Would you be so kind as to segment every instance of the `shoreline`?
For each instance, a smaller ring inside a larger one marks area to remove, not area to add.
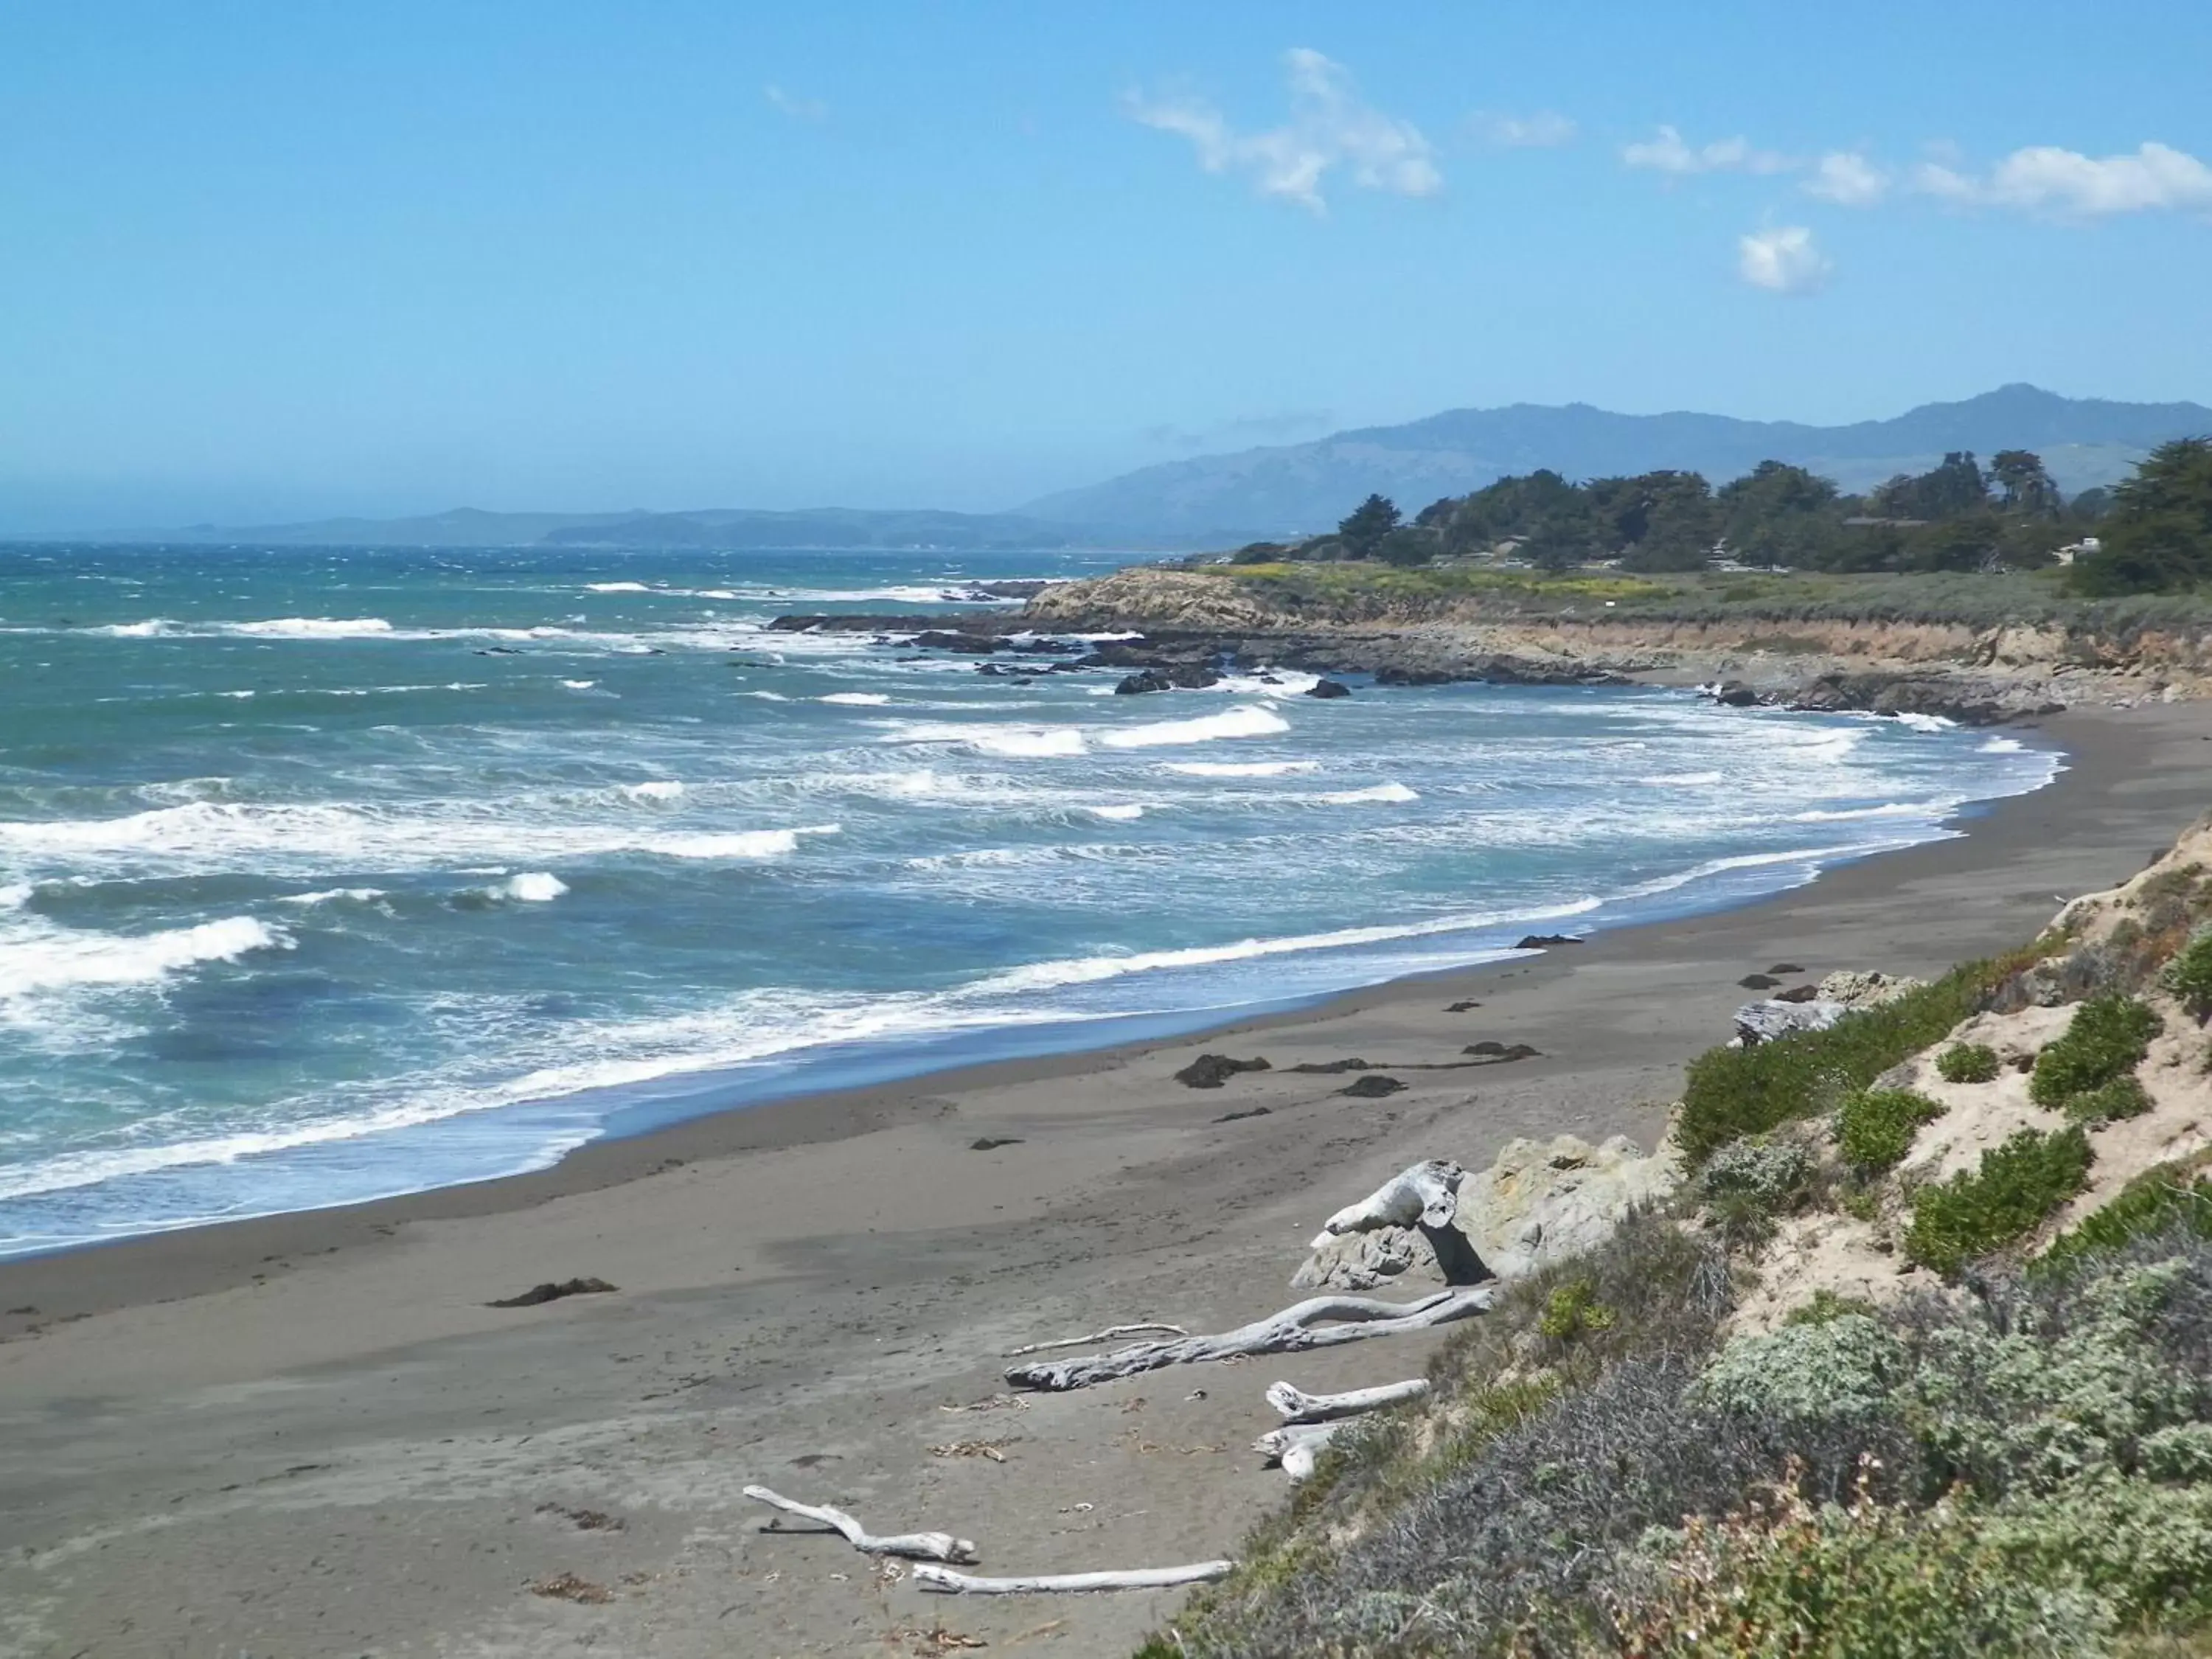
[[[1279,1006],[1242,1005],[1180,1014],[1108,1016],[1069,1026],[1161,1021],[1168,1029],[1021,1054],[908,1068],[878,1080],[848,1085],[813,1086],[690,1110],[633,1129],[604,1132],[541,1168],[374,1198],[228,1220],[213,1220],[0,1259],[0,1307],[37,1306],[36,1316],[0,1310],[0,1343],[30,1329],[141,1301],[149,1283],[165,1301],[246,1281],[252,1266],[332,1248],[331,1236],[356,1247],[374,1243],[398,1224],[494,1215],[642,1178],[678,1163],[842,1140],[927,1116],[915,1091],[930,1095],[1034,1084],[1106,1071],[1164,1047],[1234,1039],[1367,1010],[1429,988],[1455,996],[1469,995],[1485,975],[1549,958],[1520,953],[1304,997]],[[1760,909],[1870,866],[1885,866],[1985,835],[1991,820],[2062,788],[2081,764],[2078,744],[2055,741],[2059,766],[2050,782],[2029,793],[1971,803],[1945,823],[1952,833],[1904,847],[1876,849],[1821,866],[1817,878],[1739,901],[1602,929],[1582,943],[1632,943],[1638,933]],[[727,1073],[696,1073],[697,1091],[726,1088]],[[130,1296],[102,1296],[100,1286],[125,1278],[136,1288]],[[1655,672],[1644,681],[1679,688],[1684,678]],[[2047,729],[2051,721],[2009,722],[2016,729]],[[15,1295],[27,1284],[40,1295]]]
[[[0,1264],[0,1308],[38,1304],[40,1331],[0,1345],[0,1655],[556,1653],[586,1647],[680,1659],[910,1651],[933,1626],[1065,1659],[1124,1655],[1173,1614],[1178,1594],[945,1602],[878,1576],[833,1538],[763,1532],[746,1482],[848,1509],[874,1530],[939,1526],[979,1540],[988,1572],[1074,1571],[1229,1556],[1285,1486],[1245,1451],[1274,1376],[1319,1392],[1419,1372],[1441,1333],[1010,1401],[999,1369],[1010,1346],[1146,1318],[1218,1331],[1277,1310],[1317,1219],[1419,1157],[1481,1168],[1516,1136],[1657,1139],[1688,1058],[1726,1036],[1741,975],[1781,963],[1926,975],[2033,936],[2067,897],[2124,880],[2212,804],[2212,704],[2185,703],[2054,720],[2070,769],[1969,821],[1967,835],[1856,861],[1760,902],[1618,930],[1577,948],[1384,985],[1188,1038],[989,1066],[704,1118],[580,1151],[539,1175]],[[1364,1101],[1293,1066],[1352,1055],[1407,1068],[1402,1092]],[[1274,1063],[1207,1091],[1172,1080],[1201,1046]],[[1493,1069],[1427,1070],[1477,1038],[1528,1042],[1537,1056]],[[519,1309],[488,1305],[539,1282],[592,1276],[617,1288]]]

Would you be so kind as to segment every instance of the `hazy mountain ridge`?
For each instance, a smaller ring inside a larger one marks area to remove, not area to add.
[[[2012,385],[1966,401],[1924,404],[1891,419],[1827,427],[1686,412],[1626,416],[1583,404],[1455,410],[1399,425],[1352,429],[1312,441],[1163,464],[1031,501],[1020,510],[1034,517],[1151,536],[1226,539],[1326,528],[1370,490],[1392,495],[1410,511],[1439,496],[1466,493],[1508,475],[1547,468],[1578,478],[1671,469],[1701,471],[1717,484],[1769,458],[1797,463],[1859,490],[1899,472],[1927,470],[1950,450],[2037,449],[2069,492],[2118,481],[2148,449],[2174,437],[2212,432],[2212,409],[2192,403],[2146,404],[2064,398],[2027,385]]]

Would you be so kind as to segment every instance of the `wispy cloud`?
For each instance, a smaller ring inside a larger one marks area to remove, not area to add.
[[[1821,156],[1814,165],[1811,176],[1805,180],[1802,188],[1814,198],[1847,207],[1871,207],[1878,204],[1886,198],[1893,181],[1890,174],[1860,152],[1835,150]]]
[[[1832,262],[1819,250],[1811,230],[1804,227],[1780,227],[1748,234],[1739,240],[1739,273],[1745,283],[1777,294],[1793,295],[1817,291],[1825,283],[1832,269]]]
[[[1145,428],[1140,435],[1149,444],[1184,449],[1218,448],[1237,444],[1285,443],[1304,435],[1325,431],[1334,425],[1335,417],[1331,410],[1292,410],[1231,418],[1195,430],[1166,423]]]
[[[830,112],[828,106],[821,100],[800,97],[774,83],[763,86],[763,96],[773,107],[791,118],[811,124],[819,124],[827,120]]]
[[[1358,188],[1414,197],[1433,194],[1443,185],[1431,144],[1413,124],[1384,114],[1363,100],[1348,70],[1316,51],[1298,47],[1285,54],[1291,113],[1286,125],[1262,131],[1239,133],[1214,106],[1196,98],[1153,100],[1133,94],[1126,102],[1130,117],[1146,125],[1183,137],[1192,143],[1200,166],[1209,173],[1246,174],[1262,195],[1293,202],[1317,214],[1327,212],[1322,185],[1331,171],[1341,167]]]
[[[1628,167],[1678,176],[1717,172],[1741,172],[1759,174],[1774,174],[1790,170],[1797,164],[1785,155],[1756,148],[1741,135],[1699,146],[1691,145],[1673,125],[1661,125],[1653,139],[1627,144],[1621,152],[1623,161]]]
[[[1576,121],[1557,112],[1541,111],[1522,116],[1489,112],[1478,112],[1471,120],[1475,132],[1488,143],[1504,148],[1559,148],[1572,143],[1579,131]]]
[[[2134,151],[2097,158],[2053,145],[2018,149],[1983,175],[1942,162],[1923,162],[1913,170],[1910,181],[1919,192],[1962,204],[2014,209],[2063,217],[2093,217],[2152,211],[2212,211],[2212,167],[2187,152],[2148,141]]]

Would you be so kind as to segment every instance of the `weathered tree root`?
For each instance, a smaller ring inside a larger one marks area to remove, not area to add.
[[[1285,1381],[1274,1382],[1265,1391],[1267,1402],[1291,1425],[1319,1423],[1370,1412],[1425,1396],[1431,1387],[1425,1379],[1416,1379],[1331,1395],[1308,1395]]]
[[[1264,1354],[1296,1352],[1436,1327],[1488,1310],[1496,1292],[1494,1285],[1443,1290],[1405,1304],[1345,1295],[1316,1297],[1229,1333],[1134,1344],[1105,1354],[1013,1366],[1003,1374],[1012,1387],[1047,1391],[1066,1391],[1173,1365]]]
[[[1175,1567],[1027,1577],[978,1577],[927,1565],[915,1566],[911,1577],[918,1588],[949,1594],[986,1595],[1048,1594],[1164,1589],[1217,1580],[1229,1575],[1236,1564],[1228,1560],[1215,1560]]]
[[[805,1504],[788,1499],[763,1486],[750,1485],[742,1488],[745,1496],[842,1534],[854,1548],[863,1553],[972,1565],[980,1559],[974,1542],[939,1532],[881,1536],[870,1535],[854,1517],[833,1507]],[[763,1530],[783,1530],[771,1520]]]
[[[1447,1160],[1429,1160],[1410,1166],[1358,1203],[1341,1209],[1328,1218],[1309,1248],[1318,1250],[1334,1235],[1389,1225],[1443,1227],[1450,1224],[1456,1213],[1458,1189],[1466,1174],[1460,1165]]]

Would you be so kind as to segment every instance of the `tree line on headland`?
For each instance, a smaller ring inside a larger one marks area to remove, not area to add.
[[[2212,438],[2187,438],[2160,446],[2120,484],[2065,497],[2035,453],[2002,450],[1984,466],[1971,452],[1954,452],[1927,473],[1899,476],[1859,496],[1800,466],[1770,459],[1716,490],[1700,473],[1669,471],[1573,482],[1550,470],[1504,478],[1468,495],[1436,501],[1407,522],[1390,500],[1371,494],[1331,532],[1296,544],[1255,543],[1233,556],[1236,562],[1360,560],[1407,567],[1504,552],[1541,569],[1561,570],[1602,562],[1643,573],[1700,571],[1719,557],[1763,567],[1838,572],[1927,573],[2033,569],[2065,562],[2061,550],[2077,548],[2066,579],[2075,591],[2091,596],[2192,588],[2212,580]]]

